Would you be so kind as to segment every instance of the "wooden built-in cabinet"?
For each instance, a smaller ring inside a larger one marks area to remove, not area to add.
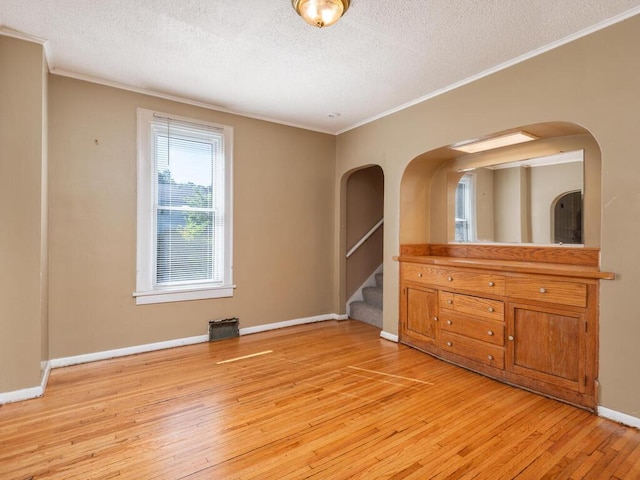
[[[598,347],[598,296],[600,279],[614,279],[614,274],[599,271],[597,264],[599,257],[597,249],[538,247],[523,247],[475,246],[467,248],[463,246],[425,245],[403,247],[400,257],[400,341],[435,356],[499,380],[565,401],[592,410],[597,407]]]

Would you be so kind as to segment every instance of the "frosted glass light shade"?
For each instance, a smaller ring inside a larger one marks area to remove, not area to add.
[[[301,17],[309,24],[320,28],[332,25],[337,22],[349,7],[349,0],[292,0],[292,6]]]
[[[451,146],[452,149],[468,153],[476,153],[489,150],[526,142],[539,139],[538,137],[523,131],[507,134],[479,141],[460,144]]]

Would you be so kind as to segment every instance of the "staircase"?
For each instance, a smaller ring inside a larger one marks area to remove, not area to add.
[[[349,317],[367,323],[378,328],[382,329],[383,284],[383,273],[379,273],[375,275],[375,286],[362,288],[363,301],[355,301],[350,303]]]

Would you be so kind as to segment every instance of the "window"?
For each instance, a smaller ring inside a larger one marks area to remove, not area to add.
[[[455,200],[455,241],[464,242],[475,240],[475,230],[473,214],[474,210],[474,203],[473,192],[474,180],[473,176],[469,174],[464,174],[457,185]]]
[[[145,304],[232,296],[234,287],[232,281],[231,180],[232,160],[231,156],[232,128],[176,117],[138,108],[138,183],[137,290],[134,294],[137,304]]]

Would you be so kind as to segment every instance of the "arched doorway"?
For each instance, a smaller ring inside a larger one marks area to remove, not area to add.
[[[553,242],[567,244],[579,244],[583,243],[582,228],[582,218],[583,200],[581,191],[574,191],[565,193],[556,199],[552,206],[553,230]]]
[[[384,175],[381,167],[373,165],[347,173],[345,193],[346,204],[345,219],[346,256],[345,275],[345,297],[347,301],[347,311],[350,317],[370,324],[382,329],[382,275],[384,222],[383,218],[384,204]]]

